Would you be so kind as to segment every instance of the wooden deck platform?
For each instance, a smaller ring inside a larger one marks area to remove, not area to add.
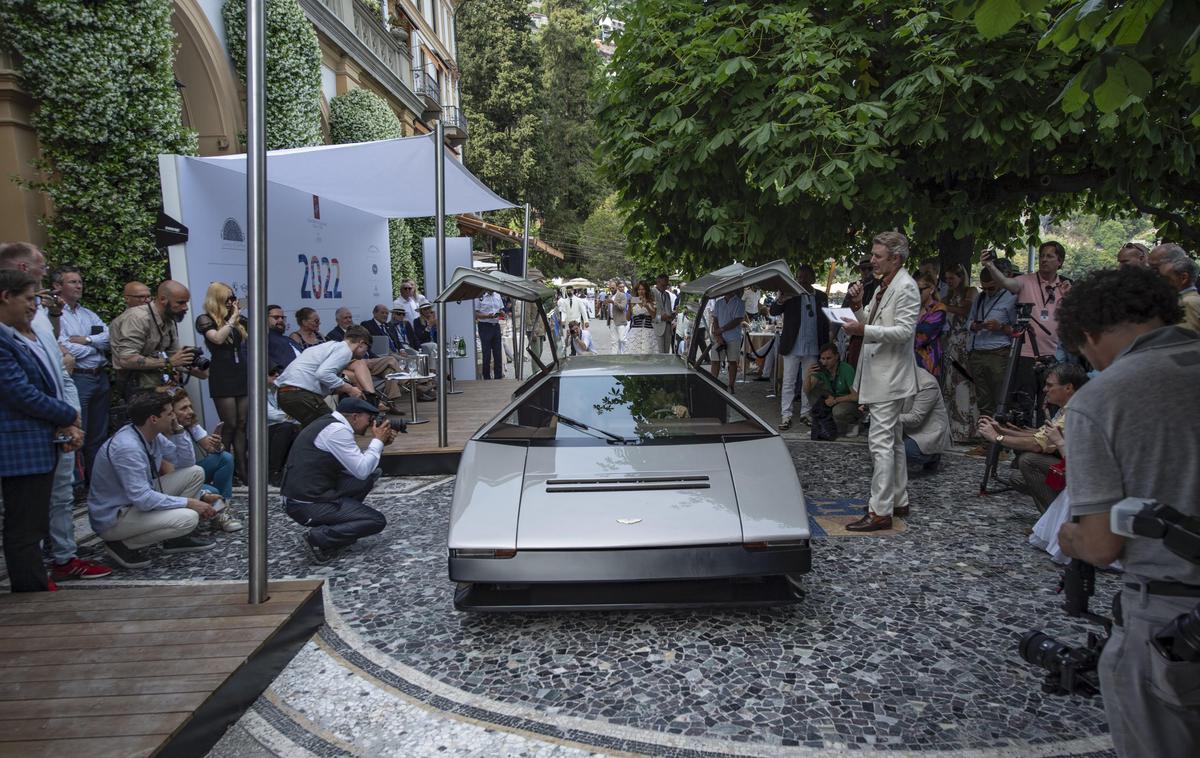
[[[409,426],[407,434],[397,435],[395,441],[385,449],[381,464],[385,473],[393,476],[455,473],[465,441],[511,400],[513,393],[521,384],[510,376],[500,380],[480,380],[457,382],[455,388],[463,393],[448,395],[448,446],[438,447],[437,404],[433,402],[419,402],[416,407],[420,417],[429,419],[428,423]]]
[[[121,587],[79,587],[52,593],[7,594],[0,596],[0,756],[190,756],[203,756],[227,728],[254,701],[323,622],[322,580],[271,582],[268,603],[248,605],[246,583],[208,583]]]

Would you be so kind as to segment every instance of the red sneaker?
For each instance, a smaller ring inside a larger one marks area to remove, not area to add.
[[[54,592],[58,591],[58,587],[54,581],[48,579],[48,584],[47,591]]]
[[[53,563],[50,568],[50,578],[56,581],[66,581],[74,579],[95,579],[108,576],[113,572],[110,568],[101,564],[81,559],[76,557],[63,564]]]

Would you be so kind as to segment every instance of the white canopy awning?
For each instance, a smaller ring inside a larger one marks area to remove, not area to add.
[[[385,218],[431,217],[435,215],[435,138],[432,134],[388,140],[268,151],[266,172],[269,184],[283,185]],[[516,207],[490,190],[448,151],[445,158],[445,214],[450,215]],[[238,155],[186,159],[244,174],[246,170],[246,156]]]

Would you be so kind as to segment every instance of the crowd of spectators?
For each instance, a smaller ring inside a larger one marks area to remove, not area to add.
[[[83,272],[66,264],[49,273],[41,250],[27,243],[1,243],[0,248],[0,374],[7,388],[0,398],[0,478],[5,504],[3,544],[13,591],[54,590],[58,581],[99,578],[113,573],[109,565],[77,556],[74,516],[76,506],[86,506],[92,530],[101,540],[109,562],[131,569],[148,565],[156,555],[212,549],[221,534],[243,530],[234,501],[234,486],[255,476],[248,466],[248,335],[253,319],[228,283],[210,283],[194,323],[198,347],[182,343],[179,328],[190,308],[192,295],[185,285],[169,279],[153,287],[133,280],[122,287],[125,309],[109,322],[88,307]],[[269,483],[283,485],[288,461],[306,426],[334,413],[338,398],[355,400],[357,411],[395,411],[406,388],[424,401],[437,397],[432,380],[403,383],[394,378],[404,357],[436,353],[437,318],[433,307],[408,279],[393,305],[376,304],[369,319],[356,323],[349,309],[338,310],[336,327],[322,334],[320,314],[308,307],[295,312],[296,329],[289,333],[287,313],[271,304],[262,313],[268,325],[268,379]],[[220,422],[207,431],[199,422],[194,380],[203,380]],[[374,436],[390,441],[402,424],[394,421]],[[348,428],[378,426],[353,419]]]

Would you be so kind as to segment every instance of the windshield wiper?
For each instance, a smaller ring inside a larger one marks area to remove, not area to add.
[[[532,409],[552,415],[568,425],[586,433],[593,434],[593,436],[602,435],[612,441],[625,444],[636,441],[605,430],[592,427],[584,423],[564,415],[556,411],[532,404],[527,406]]]

